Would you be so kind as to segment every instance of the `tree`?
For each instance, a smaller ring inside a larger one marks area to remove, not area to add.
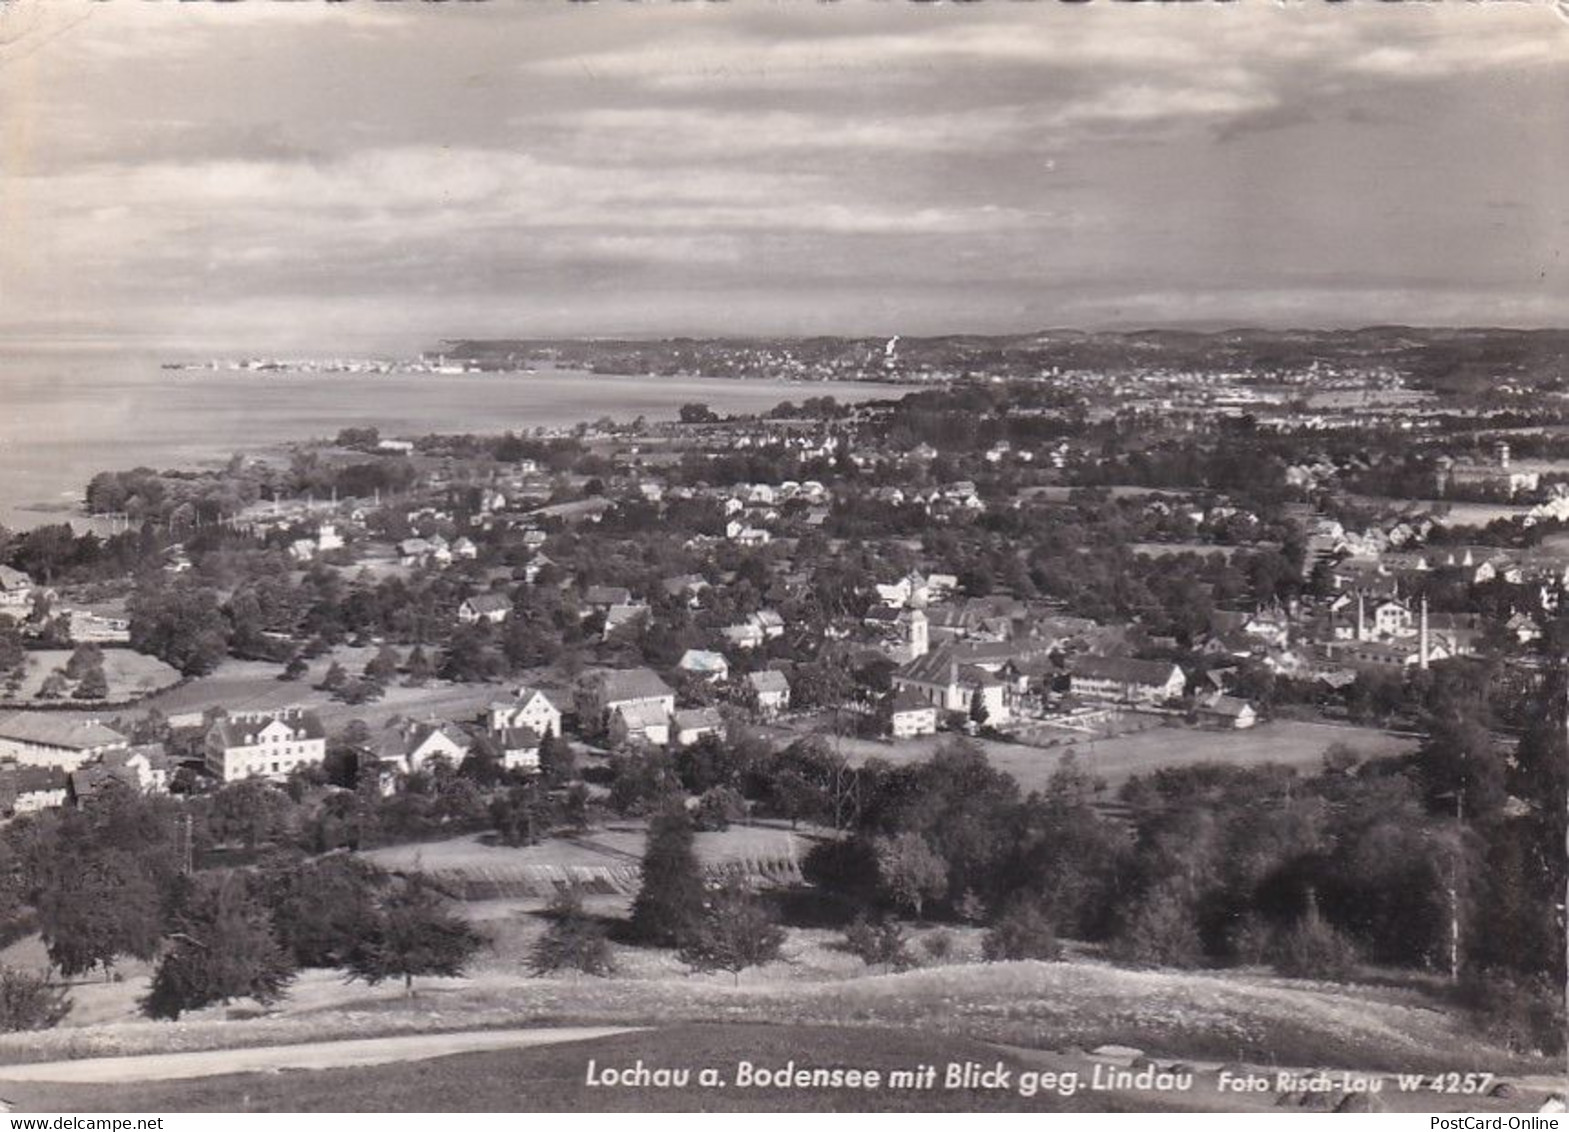
[[[63,671],[57,668],[50,672],[41,685],[37,693],[37,699],[58,699],[64,696],[69,689],[69,683]]]
[[[308,670],[308,665],[304,658],[298,653],[294,653],[288,660],[280,674],[279,679],[283,681],[296,681],[305,675]]]
[[[659,946],[680,946],[687,940],[704,915],[703,873],[693,848],[693,827],[684,809],[674,805],[656,816],[651,823],[642,864],[642,883],[632,906],[631,925],[634,936],[642,942]]]
[[[34,1031],[54,1028],[70,1013],[72,1003],[65,988],[51,985],[44,974],[33,974],[8,967],[0,968],[0,1032]]]
[[[299,967],[338,967],[344,965],[357,943],[374,926],[377,893],[389,883],[385,872],[359,857],[336,853],[274,872],[266,878],[266,897],[277,939]]]
[[[609,943],[604,930],[584,909],[582,888],[574,884],[557,892],[546,913],[551,919],[551,925],[530,950],[529,968],[532,974],[541,975],[563,970],[572,970],[595,976],[605,976],[613,973],[614,965]]]
[[[412,688],[422,686],[435,676],[435,668],[428,655],[422,646],[416,645],[411,651],[407,659],[405,683]]]
[[[707,404],[698,402],[691,402],[680,405],[678,412],[678,417],[681,422],[689,424],[700,423],[709,423],[719,420],[718,416],[711,410]]]
[[[705,791],[700,798],[694,818],[696,828],[706,831],[722,831],[729,828],[731,823],[743,819],[746,815],[746,802],[738,791],[728,786],[715,786]]]
[[[115,960],[123,955],[149,960],[156,951],[161,926],[159,889],[134,858],[109,849],[61,863],[35,899],[40,931],[51,962],[68,978],[102,965],[107,975]]]
[[[130,644],[139,651],[158,657],[188,676],[200,676],[211,672],[223,658],[228,647],[230,627],[212,590],[189,582],[179,582],[171,586],[145,586],[134,593],[128,604],[130,619]]]
[[[348,682],[348,673],[339,662],[333,661],[324,675],[319,687],[324,691],[335,692],[343,688]]]
[[[282,998],[296,971],[291,958],[278,942],[264,904],[248,893],[238,875],[199,878],[174,920],[168,947],[157,966],[148,995],[140,1001],[143,1012],[151,1017],[177,1019],[182,1012],[247,996],[266,1006]]]
[[[1053,926],[1038,903],[1032,900],[1022,900],[1014,903],[985,934],[982,941],[982,954],[987,961],[1034,959],[1054,960],[1060,957],[1061,951]]]
[[[74,698],[89,701],[106,700],[110,691],[101,655],[96,660],[85,669],[73,693]]]
[[[1114,951],[1120,958],[1144,965],[1174,967],[1189,967],[1197,965],[1203,957],[1203,947],[1190,900],[1173,885],[1163,885],[1147,893],[1135,908],[1123,931],[1115,942]]]
[[[65,666],[64,671],[67,678],[78,681],[84,678],[92,669],[97,668],[101,673],[103,664],[103,654],[100,646],[90,643],[78,646],[72,653]]]
[[[948,890],[948,865],[919,833],[906,831],[889,838],[880,838],[876,844],[877,865],[882,888],[897,903],[911,909],[918,920],[922,917],[925,902],[929,899],[941,899]]]
[[[471,958],[484,945],[484,938],[462,917],[450,911],[441,895],[424,879],[415,875],[382,897],[366,933],[349,956],[348,968],[351,976],[373,985],[390,978],[402,978],[407,994],[412,994],[415,976],[459,977]]]
[[[905,970],[914,965],[914,960],[908,951],[907,938],[901,925],[896,921],[888,919],[869,920],[864,914],[857,917],[845,931],[844,947],[870,966],[878,966],[897,971]]]
[[[738,985],[741,972],[750,967],[761,966],[778,959],[786,934],[743,876],[731,874],[710,894],[704,915],[678,953],[682,961],[698,971],[730,971]]]

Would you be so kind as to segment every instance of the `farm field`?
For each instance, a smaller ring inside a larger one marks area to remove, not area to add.
[[[1185,727],[1159,727],[1109,738],[1087,738],[1046,748],[978,739],[993,766],[1012,775],[1025,792],[1043,788],[1065,754],[1074,752],[1081,768],[1104,780],[1113,791],[1132,777],[1163,768],[1217,762],[1244,765],[1278,764],[1307,769],[1317,768],[1327,747],[1340,742],[1368,756],[1388,756],[1415,750],[1416,740],[1377,730],[1301,721],[1278,720],[1243,731],[1211,731]],[[833,743],[854,764],[875,757],[895,763],[918,762],[927,758],[950,737],[936,735],[894,743],[848,738]]]

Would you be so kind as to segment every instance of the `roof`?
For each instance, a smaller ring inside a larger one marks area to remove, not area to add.
[[[474,612],[482,614],[495,612],[508,611],[512,610],[512,601],[507,595],[499,593],[483,593],[469,597],[465,602]]]
[[[455,745],[465,750],[471,745],[469,736],[454,725],[444,721],[430,720],[407,723],[397,728],[389,728],[378,745],[378,754],[385,759],[404,759],[413,754],[435,734],[443,734]]]
[[[935,711],[935,706],[910,690],[906,689],[897,693],[892,702],[892,711],[896,714],[918,711]]]
[[[648,606],[624,604],[613,606],[607,611],[605,621],[605,629],[608,630],[633,623],[647,615],[649,611]]]
[[[614,715],[622,720],[629,730],[643,730],[651,726],[668,725],[669,717],[661,705],[646,703],[632,703],[620,706],[615,709]]]
[[[1247,701],[1233,696],[1219,695],[1201,706],[1201,710],[1207,713],[1233,718],[1239,717],[1246,712],[1252,711],[1252,705]]]
[[[1173,662],[1141,660],[1131,658],[1089,655],[1074,657],[1069,665],[1072,676],[1113,681],[1126,684],[1155,685],[1164,685],[1172,678],[1174,670],[1181,672]]]
[[[631,669],[605,670],[595,675],[602,702],[608,705],[624,701],[672,696],[674,692],[655,672],[645,667]]]
[[[8,566],[0,565],[0,591],[16,591],[32,589],[32,581],[26,573]]]
[[[788,681],[784,673],[773,669],[749,673],[746,678],[754,690],[759,693],[775,692],[780,693],[788,693],[790,689]]]
[[[21,766],[3,773],[6,784],[18,794],[50,792],[65,789],[68,778],[66,772],[57,767]]]
[[[678,666],[684,670],[697,671],[721,671],[728,670],[728,662],[722,654],[712,651],[693,649],[687,649],[680,660]]]
[[[259,733],[273,722],[281,722],[294,730],[296,739],[326,739],[326,730],[314,712],[292,707],[278,712],[242,713],[217,718],[208,733],[210,739],[215,739],[225,748],[255,745]]]
[[[613,606],[626,605],[631,602],[631,593],[626,587],[595,585],[589,587],[584,594],[584,603],[590,605],[598,605]]]
[[[539,748],[544,740],[534,729],[525,726],[504,729],[496,733],[496,738],[503,750],[534,750]]]
[[[71,750],[90,750],[103,747],[125,746],[128,740],[126,736],[93,720],[72,720],[59,714],[35,712],[17,712],[0,719],[0,738],[35,745]]]
[[[714,729],[723,727],[723,719],[715,708],[699,708],[676,711],[674,715],[674,722],[678,730],[691,730]]]

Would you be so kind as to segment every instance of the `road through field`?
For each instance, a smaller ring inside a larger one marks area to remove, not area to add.
[[[0,1082],[14,1081],[80,1084],[108,1084],[197,1078],[236,1073],[343,1068],[422,1060],[455,1054],[546,1046],[602,1038],[638,1031],[638,1027],[535,1027],[531,1028],[440,1033],[206,1051],[96,1058],[0,1066]]]

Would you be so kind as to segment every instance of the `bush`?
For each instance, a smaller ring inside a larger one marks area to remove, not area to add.
[[[846,930],[844,942],[846,948],[869,966],[883,966],[896,971],[906,970],[915,965],[907,946],[907,938],[903,929],[896,921],[885,919],[872,921],[861,915]]]
[[[953,936],[945,930],[939,930],[924,937],[921,941],[921,947],[928,957],[939,962],[947,960],[952,954],[954,945]]]
[[[8,967],[0,969],[0,1032],[32,1031],[54,1028],[69,1014],[72,1004],[66,989],[51,985],[45,975],[35,975]]]
[[[547,913],[552,919],[551,927],[535,942],[530,954],[529,967],[531,974],[541,975],[563,970],[572,970],[595,976],[607,976],[613,972],[614,964],[609,943],[603,929],[584,909],[581,889],[575,885],[560,891],[552,901]]]
[[[1276,935],[1269,946],[1269,958],[1278,973],[1291,977],[1344,980],[1354,973],[1359,962],[1359,955],[1353,942],[1324,920],[1314,910]]]
[[[717,786],[709,789],[702,794],[694,815],[694,827],[701,831],[722,831],[728,829],[731,823],[743,819],[746,815],[746,804],[739,792],[729,786]]]
[[[1053,925],[1034,901],[1023,901],[1013,905],[984,935],[982,943],[982,954],[987,961],[1036,959],[1041,960],[1054,960],[1060,958],[1061,950]]]
[[[1161,886],[1147,893],[1132,913],[1113,945],[1113,953],[1122,960],[1149,966],[1188,967],[1199,965],[1203,957],[1203,947],[1190,903],[1180,892],[1169,886]]]
[[[1515,1052],[1527,1054],[1536,1053],[1551,1057],[1561,1056],[1565,1048],[1565,1009],[1562,987],[1554,988],[1545,977],[1525,980],[1509,975],[1489,971],[1470,974],[1460,989],[1460,1000],[1479,1029],[1490,1039]]]

